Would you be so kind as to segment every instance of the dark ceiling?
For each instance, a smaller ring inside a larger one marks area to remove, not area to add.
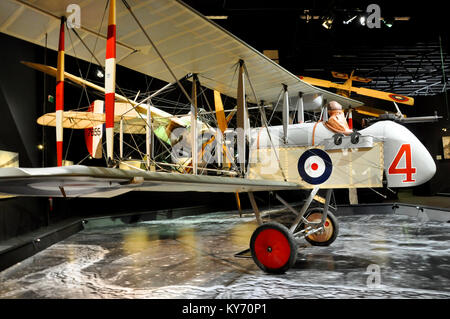
[[[332,78],[331,71],[349,73],[355,70],[355,75],[371,78],[372,82],[367,84],[359,83],[355,85],[411,96],[432,95],[442,92],[444,86],[442,66],[444,64],[446,82],[449,76],[448,37],[445,2],[377,1],[254,1],[223,0],[185,0],[186,3],[204,15],[227,16],[227,19],[213,20],[218,24],[260,51],[271,49],[279,51],[280,64],[295,74],[342,82],[341,80]],[[369,28],[360,24],[360,16],[366,14],[367,6],[372,3],[379,5],[382,19],[380,28]],[[327,29],[322,26],[323,21],[331,17],[333,21],[331,28]],[[344,23],[354,17],[349,24]],[[305,19],[309,14],[310,20]],[[386,25],[392,23],[391,28]]]

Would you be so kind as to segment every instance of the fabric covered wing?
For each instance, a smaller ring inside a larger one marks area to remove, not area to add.
[[[235,74],[236,65],[240,59],[244,60],[254,89],[256,93],[256,99],[249,87],[246,93],[250,102],[256,103],[262,100],[268,103],[276,102],[284,84],[288,86],[289,96],[298,96],[298,92],[305,94],[320,93],[328,100],[336,100],[345,107],[359,107],[362,103],[318,88],[308,84],[210,20],[180,1],[170,0],[126,0],[131,8],[173,71],[177,78],[181,78],[190,73],[198,73],[201,84],[231,97],[236,97],[237,85]],[[48,47],[56,50],[57,46],[59,20],[61,15],[66,15],[71,20],[70,13],[65,13],[69,4],[76,4],[80,6],[81,28],[75,30],[90,48],[99,61],[103,61],[104,57],[107,29],[107,22],[101,23],[105,10],[106,1],[62,0],[58,1],[38,0],[1,0],[0,5],[0,31],[25,40],[44,46],[46,32],[48,36]],[[168,82],[175,81],[137,24],[121,1],[118,1],[117,12],[117,63],[131,69]],[[94,61],[81,41],[72,41],[66,31],[67,54],[89,61]]]
[[[131,191],[182,192],[186,191],[207,192],[245,192],[256,191],[289,190],[300,189],[299,185],[294,183],[260,180],[251,180],[240,178],[205,176],[198,176],[183,174],[139,171],[74,165],[75,166],[39,168],[0,168],[0,194],[24,196],[59,197],[93,197],[106,198],[116,196]]]

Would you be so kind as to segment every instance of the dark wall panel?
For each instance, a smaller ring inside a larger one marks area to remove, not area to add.
[[[21,64],[20,61],[38,61],[38,51],[43,49],[36,46],[0,33],[0,60],[1,64],[0,81],[0,149],[19,153],[19,157],[20,165],[31,167],[40,166],[40,151],[37,149],[40,139],[41,130],[36,123],[37,116],[41,115],[38,111],[39,105],[42,105],[42,90],[39,98],[38,93],[40,86],[37,73]]]
[[[442,93],[434,96],[420,97],[416,98],[415,106],[413,107],[413,111],[410,112],[411,116],[434,115],[435,110],[438,115],[444,117],[437,122],[433,123],[426,123],[414,124],[409,126],[411,130],[422,142],[427,148],[435,160],[437,171],[434,177],[427,183],[414,189],[415,195],[433,195],[437,193],[450,193],[450,159],[444,159],[444,153],[442,139],[443,136],[450,136],[450,126],[449,115],[447,107],[447,103],[445,93]],[[442,159],[436,160],[438,155],[442,156]],[[447,99],[450,98],[447,91]]]
[[[48,221],[47,208],[47,199],[37,198],[12,198],[0,200],[0,241],[6,240],[29,232],[47,225]]]

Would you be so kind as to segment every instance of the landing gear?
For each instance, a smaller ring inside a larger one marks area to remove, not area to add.
[[[337,220],[335,216],[329,211],[327,212],[327,216],[322,226],[321,223],[323,216],[324,208],[313,208],[308,210],[305,214],[305,222],[303,222],[297,227],[297,231],[304,233],[304,237],[311,245],[316,246],[328,246],[332,244],[338,236],[339,230],[339,225]]]
[[[284,273],[295,263],[298,247],[295,239],[289,229],[278,223],[269,222],[261,225],[256,229],[251,238],[250,245],[250,249],[253,259],[257,266],[267,273],[280,274]]]
[[[261,217],[254,201],[252,203],[259,225],[252,235],[250,242],[250,250],[253,260],[259,268],[268,273],[277,274],[285,273],[288,269],[294,265],[297,256],[298,244],[297,240],[303,238],[312,245],[317,246],[328,246],[332,244],[338,236],[339,228],[338,222],[335,216],[328,210],[331,196],[332,189],[327,190],[324,206],[323,208],[308,208],[318,192],[319,187],[314,187],[299,213],[280,197],[276,196],[287,208],[297,215],[297,217],[290,228],[288,228],[281,224],[272,222],[262,223]]]

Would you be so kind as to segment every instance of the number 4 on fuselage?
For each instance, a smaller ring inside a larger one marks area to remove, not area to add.
[[[388,173],[392,175],[395,174],[406,174],[406,179],[402,181],[403,183],[414,182],[416,181],[411,176],[416,173],[416,168],[412,167],[411,144],[402,144],[400,148],[391,165],[389,166]],[[398,165],[403,156],[405,153],[405,168],[398,168]]]

